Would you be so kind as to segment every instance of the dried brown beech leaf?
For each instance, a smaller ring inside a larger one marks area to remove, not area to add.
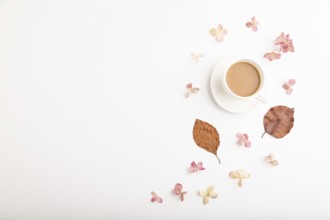
[[[213,126],[208,123],[198,119],[196,119],[195,122],[193,129],[193,137],[196,144],[207,151],[213,153],[217,158],[219,162],[221,164],[220,160],[217,155],[217,150],[220,144],[220,139],[219,135],[217,131]]]
[[[267,133],[276,138],[282,138],[289,133],[292,128],[294,124],[294,108],[290,108],[286,106],[276,106],[271,108],[270,108],[266,114],[265,114],[263,122],[264,124],[265,131],[263,135],[262,134],[262,138],[265,133]]]

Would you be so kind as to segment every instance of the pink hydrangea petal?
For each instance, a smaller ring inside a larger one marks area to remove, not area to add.
[[[244,144],[244,140],[239,140],[236,142],[240,145],[243,145]]]
[[[253,31],[256,32],[257,32],[258,29],[257,26],[254,25],[252,28]]]
[[[244,146],[248,148],[252,147],[251,146],[251,142],[247,140],[247,142],[246,140]]]
[[[253,25],[253,23],[251,22],[247,22],[246,25],[248,28],[252,27]]]
[[[243,137],[244,136],[240,133],[237,133],[236,136],[238,139],[242,139]]]
[[[290,88],[290,84],[289,86],[286,82],[285,85],[284,83],[282,87],[286,90]]]
[[[222,34],[225,35],[229,32],[225,29],[223,29]]]
[[[190,89],[191,87],[192,89],[192,83],[188,83],[186,86],[186,88]]]
[[[293,90],[294,89],[290,88],[286,90],[286,94],[290,95],[291,93],[292,95]]]
[[[205,168],[203,166],[202,162],[199,162],[197,165],[198,170],[205,170]]]
[[[266,53],[264,56],[264,58],[266,58],[270,61],[274,60],[273,59],[272,55],[271,57],[269,53]]]
[[[291,85],[295,85],[296,81],[295,79],[291,79],[287,82]]]
[[[248,134],[244,133],[243,136],[245,140],[248,140],[249,139]]]
[[[157,201],[158,203],[162,203],[163,201],[164,200],[160,197],[157,197]]]
[[[197,168],[195,167],[191,167],[187,170],[192,173],[193,173],[197,171]]]
[[[177,183],[174,188],[173,191],[175,194],[179,195],[182,191],[182,185],[179,183]]]

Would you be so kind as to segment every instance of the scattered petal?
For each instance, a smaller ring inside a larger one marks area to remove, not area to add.
[[[249,139],[248,135],[245,133],[241,134],[243,133],[237,133],[236,136],[238,140],[237,139],[237,143],[240,145],[244,145],[246,148],[250,148],[251,146],[251,142],[247,139]]]
[[[270,61],[277,60],[281,58],[281,54],[276,52],[270,52],[265,54],[264,53],[264,58],[266,58]]]
[[[156,194],[156,193],[152,191],[151,194],[153,197],[151,198],[151,202],[155,202],[162,203],[163,201],[163,199]]]
[[[202,190],[198,191],[198,194],[203,197],[203,204],[205,205],[209,202],[209,198],[213,198],[213,199],[217,198],[218,195],[217,194],[214,190],[214,186],[210,185],[211,186],[208,186],[206,191],[204,190]]]
[[[198,63],[201,57],[202,59],[203,55],[204,54],[199,53],[199,54],[192,53],[191,55],[191,59],[189,60],[196,62],[194,63]]]
[[[264,56],[264,58],[266,58],[270,61],[274,60],[275,59],[280,59],[282,53],[293,52],[294,52],[294,48],[292,39],[290,39],[290,35],[288,34],[285,35],[283,31],[275,40],[275,41],[274,45],[279,47],[275,53],[275,51],[267,53]]]
[[[274,154],[271,153],[265,157],[264,160],[267,164],[274,166],[278,166],[278,162],[279,161],[275,160],[275,158]]]
[[[218,42],[222,42],[224,38],[224,34],[225,35],[227,34],[227,30],[223,28],[222,24],[220,24],[216,27],[218,28],[214,28],[210,29],[209,34],[210,32],[211,36],[215,37],[216,41]]]
[[[179,195],[180,200],[183,201],[184,201],[184,194],[188,193],[186,192],[188,191],[182,191],[182,184],[178,183],[174,186],[173,193],[176,193],[174,194]]]
[[[293,90],[292,86],[295,85],[296,81],[293,79],[289,79],[289,80],[281,86],[285,89],[287,95],[288,93],[288,95],[292,94]]]
[[[280,51],[284,53],[290,52],[294,52],[294,48],[293,44],[292,39],[291,40],[289,34],[285,35],[283,31],[276,39],[275,41],[275,45],[279,45],[280,47]]]
[[[202,162],[198,162],[197,165],[194,161],[191,163],[191,167],[189,168],[189,172],[198,172],[200,170],[205,170],[204,166],[203,168],[203,164]]]
[[[186,90],[185,97],[189,97],[191,94],[195,94],[199,92],[200,90],[199,88],[195,87],[193,87],[192,83],[188,83],[186,86]]]
[[[245,179],[250,178],[250,174],[245,171],[246,170],[240,169],[239,170],[233,171],[232,171],[229,173],[229,177],[233,179],[238,179],[238,186],[241,187],[242,187],[242,183],[243,179]]]
[[[254,16],[250,19],[252,20],[246,23],[246,25],[247,27],[252,29],[252,31],[257,32],[258,28],[257,25],[258,27],[259,23]]]

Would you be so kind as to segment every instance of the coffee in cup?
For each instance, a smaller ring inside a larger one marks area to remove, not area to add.
[[[263,88],[265,79],[264,74],[261,68],[258,64],[251,60],[245,59],[233,59],[231,60],[227,60],[225,68],[225,72],[223,81],[223,85],[226,92],[230,95],[236,98],[241,99],[248,99],[255,98],[262,102],[266,102],[266,100],[260,96],[260,93]]]

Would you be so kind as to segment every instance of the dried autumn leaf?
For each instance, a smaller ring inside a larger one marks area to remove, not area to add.
[[[215,127],[208,123],[198,119],[196,119],[195,122],[193,129],[193,137],[195,142],[198,146],[215,155],[221,164],[220,160],[217,155],[217,150],[220,144],[220,138],[218,133]]]
[[[276,138],[282,138],[289,133],[292,128],[294,124],[294,108],[290,108],[286,106],[277,106],[270,108],[266,114],[265,115],[263,120],[265,131],[263,135],[262,134],[262,138],[265,133],[267,133]]]

